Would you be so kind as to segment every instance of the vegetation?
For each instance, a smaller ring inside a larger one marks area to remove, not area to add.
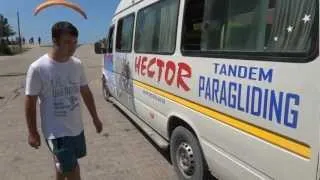
[[[11,49],[9,47],[9,37],[14,36],[16,34],[13,29],[11,25],[9,24],[8,19],[4,17],[4,16],[0,14],[0,55],[11,55],[12,53]]]

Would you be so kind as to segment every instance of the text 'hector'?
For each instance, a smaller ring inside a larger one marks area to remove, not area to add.
[[[151,58],[139,56],[140,57],[136,57],[135,62],[135,72],[140,76],[142,76],[154,79],[158,82],[162,81],[166,83],[167,85],[172,86],[176,85],[179,88],[184,90],[189,92],[190,88],[187,83],[187,80],[191,78],[192,74],[192,70],[190,66],[188,64],[181,62],[175,63],[177,62],[171,61],[165,61],[158,58]]]

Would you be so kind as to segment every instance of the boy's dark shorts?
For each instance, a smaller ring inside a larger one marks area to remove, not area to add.
[[[59,138],[51,140],[46,140],[48,147],[55,157],[56,167],[61,173],[65,173],[70,172],[78,165],[78,159],[82,158],[82,157],[86,156],[86,144],[85,139],[84,132],[83,132],[77,136],[72,136],[74,137],[68,136]]]

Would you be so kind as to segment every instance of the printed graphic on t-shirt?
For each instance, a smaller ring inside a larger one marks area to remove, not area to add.
[[[69,113],[73,111],[78,107],[80,106],[79,100],[78,96],[79,96],[80,89],[79,82],[76,82],[72,81],[70,77],[67,77],[63,78],[59,76],[56,76],[51,82],[53,100],[54,114],[57,117],[66,117]]]

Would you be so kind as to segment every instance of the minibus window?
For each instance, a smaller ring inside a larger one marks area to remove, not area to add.
[[[317,5],[316,0],[246,0],[242,1],[236,0],[187,0],[185,9],[183,30],[182,37],[182,51],[215,52],[257,52],[296,53],[305,53],[310,51],[312,47],[312,42],[314,39],[314,25],[318,20],[316,9]]]
[[[203,21],[204,1],[192,1],[188,0],[187,3],[185,10],[186,11],[184,19],[184,26],[182,34],[183,36],[182,40],[183,48],[184,50],[188,50],[192,51],[194,50],[199,51],[200,49],[201,39],[202,29],[201,31]]]
[[[132,48],[133,33],[134,25],[134,15],[130,15],[118,21],[117,31],[116,50],[119,52],[131,52]]]
[[[163,0],[139,11],[137,18],[137,23],[135,41],[135,51],[139,53],[151,53],[160,54],[164,53],[166,54],[174,52],[176,44],[176,37],[178,16],[179,2],[178,0]]]
[[[107,43],[107,51],[108,53],[112,53],[113,51],[113,39],[114,31],[114,27],[111,27],[109,31],[109,33]]]

